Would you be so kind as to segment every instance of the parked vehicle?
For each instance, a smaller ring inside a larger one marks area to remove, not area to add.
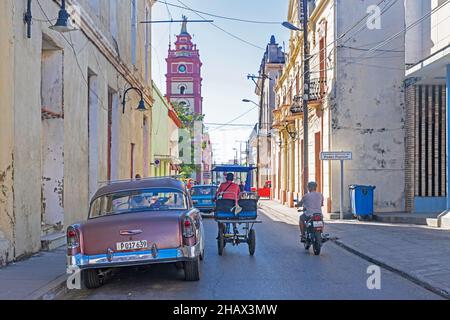
[[[305,239],[304,246],[306,250],[309,250],[312,245],[313,251],[315,255],[320,255],[322,244],[329,240],[329,234],[323,234],[324,226],[323,216],[322,213],[315,213],[310,218],[305,221]],[[300,208],[299,212],[303,212],[305,210]]]
[[[186,281],[198,281],[200,277],[199,265],[204,256],[205,247],[203,222],[199,210],[193,207],[191,198],[184,184],[174,178],[151,178],[138,180],[112,182],[98,190],[91,202],[89,214],[86,221],[74,224],[67,228],[67,259],[69,268],[77,267],[81,269],[82,280],[87,288],[96,288],[102,285],[105,276],[112,268],[163,263],[175,263],[183,267]]]
[[[212,214],[215,208],[216,194],[218,187],[214,185],[200,185],[192,187],[190,192],[194,207],[198,209],[205,214]]]

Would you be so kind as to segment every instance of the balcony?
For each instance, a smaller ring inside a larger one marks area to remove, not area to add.
[[[313,78],[315,79],[311,79],[310,86],[310,97],[309,101],[313,102],[320,101],[321,101],[326,94],[327,92],[327,79],[325,78]]]

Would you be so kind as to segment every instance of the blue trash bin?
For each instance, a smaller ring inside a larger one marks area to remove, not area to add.
[[[372,219],[374,211],[374,190],[377,188],[374,186],[352,185],[349,186],[350,194],[350,198],[352,213],[355,216],[359,219]]]

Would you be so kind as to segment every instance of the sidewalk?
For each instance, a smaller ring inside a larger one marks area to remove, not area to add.
[[[17,262],[0,269],[0,300],[27,300],[48,299],[60,289],[64,288],[67,277],[65,273],[66,269],[66,252],[65,245],[51,252],[42,252],[37,254],[26,260]]]
[[[440,295],[450,299],[450,248],[448,244],[450,239],[450,231],[425,226],[409,225],[401,225],[372,222],[359,222],[355,220],[346,220],[342,221],[328,220],[326,226],[326,232],[333,238],[338,238],[332,242],[361,257],[390,271],[395,272],[412,281]],[[271,219],[297,225],[299,213],[294,209],[288,208],[275,201],[260,201],[260,207]]]

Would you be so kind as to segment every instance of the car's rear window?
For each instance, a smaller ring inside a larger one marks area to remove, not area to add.
[[[217,190],[217,188],[215,187],[208,186],[206,187],[195,187],[191,189],[191,196],[214,196]]]
[[[108,215],[120,214],[138,211],[156,211],[179,210],[183,210],[187,209],[187,203],[185,195],[181,192],[177,190],[167,189],[159,189],[154,188],[150,189],[123,191],[115,193],[104,195],[97,198],[92,202],[90,211],[89,218],[95,218]]]

